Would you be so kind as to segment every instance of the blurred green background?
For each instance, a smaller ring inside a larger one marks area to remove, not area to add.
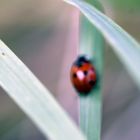
[[[58,101],[78,125],[78,98],[75,91],[72,86],[69,79],[69,70],[73,61],[77,57],[78,37],[78,21],[79,11],[59,0],[42,0],[38,1],[28,0],[20,1],[22,0],[0,0],[0,37],[35,74],[40,79],[44,85],[48,87]],[[103,99],[103,109],[102,140],[140,140],[140,112],[139,108],[140,104],[140,92],[117,57],[107,44],[105,50],[104,88]],[[1,88],[0,93],[0,140],[28,140],[32,139],[37,140],[45,140],[43,136],[32,122],[17,106]],[[106,14],[114,20],[139,41],[140,39],[140,27],[139,29],[140,21],[140,0],[100,0],[104,7]]]

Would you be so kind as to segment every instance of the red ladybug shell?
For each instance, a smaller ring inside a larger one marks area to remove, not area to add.
[[[72,66],[71,71],[71,80],[73,85],[77,91],[84,94],[89,93],[95,84],[96,82],[96,75],[94,67],[90,61],[91,60],[89,60],[84,56],[80,56],[74,63]]]

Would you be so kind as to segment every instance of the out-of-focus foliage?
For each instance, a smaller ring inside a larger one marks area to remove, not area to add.
[[[126,12],[130,10],[131,12],[135,12],[135,13],[140,11],[140,7],[139,9],[140,5],[140,1],[138,0],[103,0],[107,2],[108,2],[113,5],[113,7],[120,10],[124,12]]]

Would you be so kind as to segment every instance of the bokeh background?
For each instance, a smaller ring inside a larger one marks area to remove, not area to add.
[[[73,61],[77,57],[78,37],[78,21],[79,11],[72,7],[64,3],[60,0],[16,0],[0,0],[0,37],[34,73],[51,92],[61,105],[78,125],[78,98],[69,80],[69,70]],[[103,99],[103,113],[102,136],[102,140],[140,140],[140,91],[123,66],[107,43],[105,50],[104,86]],[[32,139],[37,140],[45,140],[44,137],[32,122],[9,97],[1,88],[0,93],[0,140],[28,140]],[[113,19],[133,36],[138,40],[140,40],[140,0],[100,0],[104,7],[106,14]]]

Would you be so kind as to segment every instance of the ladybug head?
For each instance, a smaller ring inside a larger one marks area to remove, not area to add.
[[[79,56],[75,62],[74,65],[79,66],[77,67],[81,67],[83,64],[84,63],[90,63],[90,61],[87,56],[83,55],[81,56]]]

